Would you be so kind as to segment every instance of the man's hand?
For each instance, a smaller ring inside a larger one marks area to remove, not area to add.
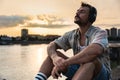
[[[58,79],[58,77],[62,77],[61,74],[61,73],[58,67],[56,65],[53,69],[51,74],[54,79]]]
[[[66,59],[65,59],[61,57],[58,56],[53,59],[53,64],[61,70],[59,71],[65,71],[66,70],[68,66],[66,62]]]
[[[51,74],[53,77],[53,78],[57,79],[59,79],[57,78],[62,76],[60,75],[62,72],[66,72],[68,67],[67,63],[66,62],[67,57],[66,59],[65,59],[61,57],[59,56],[61,55],[59,55],[55,56],[54,58],[52,58],[54,66],[54,67]],[[61,52],[57,51],[58,54],[63,54]]]

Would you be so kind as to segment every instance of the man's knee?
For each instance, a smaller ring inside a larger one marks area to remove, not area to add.
[[[82,64],[81,68],[83,66],[84,69],[89,70],[91,69],[92,71],[93,69],[94,75],[97,75],[101,69],[102,65],[98,59],[96,59],[93,61],[88,63]]]
[[[88,62],[90,63],[81,64],[79,68],[73,77],[72,80],[81,80],[79,79],[84,80],[92,80],[94,74],[95,66],[93,62]],[[87,77],[86,78],[86,76],[87,76]]]
[[[90,70],[90,69],[94,70],[95,68],[95,64],[92,62],[87,63],[83,64],[82,63],[81,68],[84,68],[84,70]]]
[[[95,66],[101,66],[102,65],[100,61],[99,62],[98,58],[93,61],[93,62]]]

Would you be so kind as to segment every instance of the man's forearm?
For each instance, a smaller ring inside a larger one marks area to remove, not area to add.
[[[53,42],[52,42],[48,45],[47,50],[48,56],[50,56],[52,58],[56,56],[57,55],[56,52],[56,44]]]
[[[93,44],[89,46],[85,48],[85,49],[74,56],[68,59],[67,60],[66,62],[68,65],[73,64],[81,64],[85,63],[90,62],[93,60],[99,55],[103,52],[103,48],[99,45],[97,44]]]

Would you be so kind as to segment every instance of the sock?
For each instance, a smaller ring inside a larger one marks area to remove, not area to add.
[[[47,76],[43,73],[40,72],[36,75],[35,80],[47,80]]]

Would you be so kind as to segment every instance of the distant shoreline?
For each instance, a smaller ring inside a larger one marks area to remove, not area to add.
[[[7,41],[5,42],[4,40],[1,44],[0,42],[0,45],[10,45],[19,44],[23,45],[36,44],[47,44],[51,42],[52,41],[9,41],[11,42]]]
[[[26,41],[0,41],[0,45],[10,45],[19,44],[23,45],[36,44],[48,44],[52,41],[54,40],[47,40],[35,41],[28,41],[24,40]],[[120,41],[108,41],[110,42],[108,43],[113,45],[114,44],[115,45],[120,43]]]

